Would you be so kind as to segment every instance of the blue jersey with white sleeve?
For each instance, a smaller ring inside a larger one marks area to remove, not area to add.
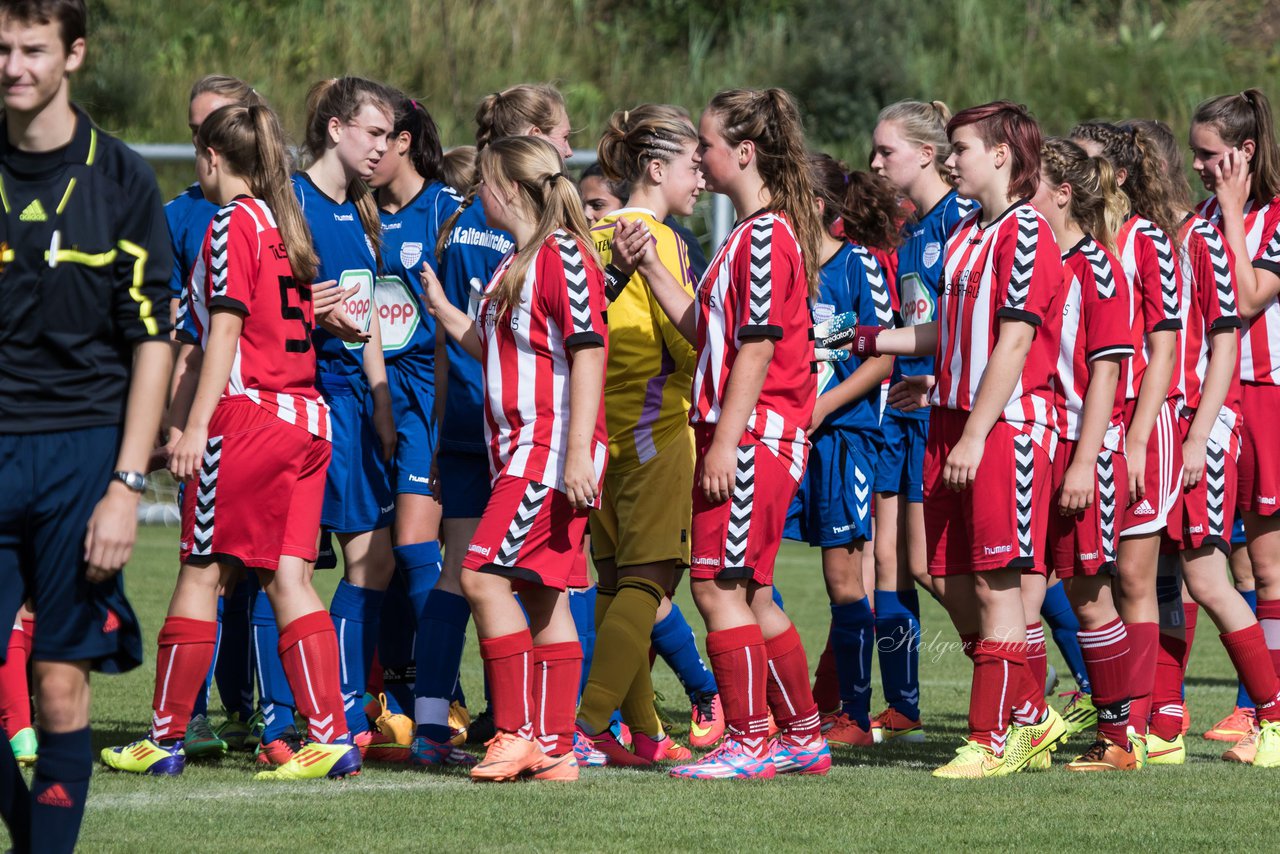
[[[315,282],[337,280],[343,290],[357,289],[343,304],[345,312],[358,327],[369,330],[374,313],[373,296],[377,266],[370,242],[365,232],[356,206],[349,200],[339,204],[320,190],[304,172],[293,175],[293,185],[312,235],[313,242],[319,261]],[[363,376],[363,343],[346,343],[317,325],[313,332],[319,374],[353,378]]]
[[[953,189],[922,216],[910,220],[903,226],[903,241],[896,251],[898,260],[897,283],[900,306],[897,325],[906,327],[935,321],[939,282],[943,274],[946,241],[955,224],[973,209],[974,202],[960,197]],[[934,373],[934,356],[897,357],[891,378],[896,382],[905,376],[925,375]],[[929,411],[926,407],[907,414],[890,408],[888,412],[895,417],[927,420]]]
[[[462,199],[453,189],[440,182],[429,183],[406,205],[395,213],[381,211],[383,272],[377,277],[375,294],[383,351],[388,364],[403,358],[413,358],[429,369],[434,365],[435,345],[435,324],[422,302],[419,271],[424,260],[439,276],[440,266],[436,258],[435,247],[442,226],[461,204]]]
[[[821,267],[819,293],[813,302],[812,311],[815,324],[848,311],[856,312],[860,324],[890,326],[893,322],[891,299],[883,271],[878,261],[862,246],[847,242]],[[817,432],[821,434],[833,429],[864,431],[878,433],[880,421],[880,389],[878,385],[866,395],[845,405],[828,415]],[[846,361],[830,363],[834,374],[826,387],[827,392],[851,376],[864,362],[857,356]]]
[[[442,287],[450,302],[474,320],[483,294],[502,259],[515,248],[514,238],[506,232],[487,226],[481,201],[477,198],[459,216],[450,232],[441,263],[443,270]],[[447,346],[449,364],[444,416],[441,434],[441,448],[472,453],[485,453],[488,448],[484,438],[483,415],[485,388],[481,365],[450,337]]]
[[[206,199],[198,183],[194,183],[166,204],[164,209],[174,257],[174,263],[170,281],[170,294],[173,299],[180,299],[199,255],[208,228],[218,210],[218,206]]]

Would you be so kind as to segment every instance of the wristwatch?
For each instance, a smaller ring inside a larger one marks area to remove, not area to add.
[[[112,480],[117,480],[123,483],[126,487],[135,492],[140,494],[145,491],[146,483],[146,478],[144,474],[140,472],[128,471],[114,471],[112,474]]]

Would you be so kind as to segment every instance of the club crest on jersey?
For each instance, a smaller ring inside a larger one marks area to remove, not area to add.
[[[423,252],[423,244],[419,242],[407,242],[401,245],[399,256],[401,263],[407,270],[412,270],[418,265],[422,258]]]
[[[925,267],[930,268],[934,266],[940,258],[942,253],[942,248],[940,242],[933,241],[926,244],[923,253],[922,259]]]

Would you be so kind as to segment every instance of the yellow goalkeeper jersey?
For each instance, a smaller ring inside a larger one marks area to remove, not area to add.
[[[688,422],[695,356],[692,345],[678,332],[655,299],[646,280],[637,271],[607,309],[609,349],[604,395],[610,454],[609,470],[622,471],[647,463],[664,447],[690,429]],[[661,262],[692,298],[695,286],[690,273],[687,248],[681,238],[647,209],[629,206],[601,218],[591,230],[597,250],[606,264],[610,262],[614,223],[621,218],[644,221],[655,240]]]

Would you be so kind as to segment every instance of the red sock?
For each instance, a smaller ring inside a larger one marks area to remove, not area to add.
[[[339,651],[332,621],[327,611],[319,610],[295,619],[280,630],[278,646],[281,661],[298,710],[307,718],[309,739],[323,743],[331,743],[348,734],[339,673]]]
[[[813,685],[813,693],[815,701],[820,711],[838,711],[841,707],[838,678],[830,633],[829,631],[826,645],[820,656]]]
[[[550,756],[560,756],[572,750],[577,696],[582,669],[583,653],[579,643],[575,641],[536,646],[532,648],[534,668],[532,687],[534,706],[534,732],[542,750]]]
[[[1029,678],[1031,682],[1039,685],[1040,696],[1044,695],[1044,687],[1047,681],[1047,650],[1041,621],[1026,626],[1026,653]]]
[[[995,641],[979,640],[973,647],[974,671],[971,690],[969,713],[970,739],[988,746],[998,755],[1003,755],[1014,694],[1020,683],[1026,668],[1022,645]]]
[[[21,730],[32,727],[30,693],[27,675],[27,667],[31,646],[31,636],[19,625],[12,630],[8,644],[6,660],[0,665],[0,725],[11,736]]]
[[[183,739],[197,697],[203,686],[215,653],[217,630],[217,622],[167,616],[158,637],[158,644],[151,737],[156,740]]]
[[[1130,715],[1129,672],[1130,660],[1130,643],[1123,621],[1118,617],[1099,629],[1090,631],[1082,630],[1077,633],[1089,678],[1093,689],[1092,700],[1098,711],[1097,733],[1122,746],[1127,745],[1126,731]]]
[[[1187,642],[1181,637],[1161,632],[1158,641],[1157,662],[1151,701],[1150,731],[1163,740],[1172,741],[1181,733],[1181,724],[1184,711],[1182,690],[1184,677],[1183,663],[1186,657]]]
[[[1280,599],[1274,600],[1265,600],[1259,599],[1257,603],[1256,615],[1263,630],[1274,668],[1280,674]]]
[[[707,653],[720,693],[727,729],[735,739],[756,756],[763,756],[767,748],[768,712],[766,685],[767,656],[764,638],[758,625],[751,624],[708,633],[706,640]]]
[[[480,650],[490,690],[490,707],[493,712],[495,728],[499,731],[517,734],[524,739],[533,740],[533,646],[530,632],[526,629],[512,634],[480,640]]]
[[[1152,622],[1130,624],[1126,626],[1130,648],[1129,670],[1131,703],[1129,724],[1138,735],[1145,736],[1148,730],[1159,642],[1159,624]]]
[[[1183,603],[1185,634],[1185,649],[1181,662],[1181,667],[1184,679],[1195,635],[1200,606],[1193,601]]]
[[[798,633],[793,623],[787,630],[765,642],[769,674],[767,686],[767,698],[776,722],[786,738],[806,740],[820,736],[820,719],[810,686],[806,656]]]
[[[1257,708],[1258,720],[1263,721],[1280,720],[1280,682],[1268,651],[1263,630],[1258,623],[1242,629],[1219,635],[1244,687]]]
[[[1047,654],[1045,650],[1042,629],[1037,628],[1034,634],[1029,632],[1025,644],[1010,644],[1017,649],[1015,661],[1018,666],[1014,672],[1015,681],[1011,683],[1013,690],[1012,722],[1021,725],[1027,725],[1039,723],[1045,719],[1048,709],[1044,694],[1045,676],[1047,669]],[[1033,643],[1038,647],[1044,669],[1038,681],[1029,662]]]

